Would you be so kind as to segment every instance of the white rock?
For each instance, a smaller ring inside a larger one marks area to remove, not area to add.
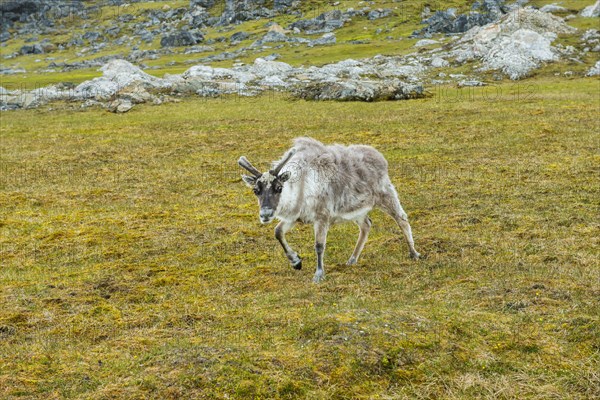
[[[552,61],[558,59],[558,52],[554,51],[551,45],[558,33],[574,33],[576,29],[565,24],[561,18],[529,8],[513,10],[496,23],[489,24],[482,27],[476,27],[470,30],[454,44],[454,49],[449,53],[459,62],[470,60],[483,60],[482,70],[500,69],[512,79],[519,79],[525,76],[532,70],[539,67],[543,61]]]
[[[482,70],[500,70],[514,80],[519,79],[527,75],[532,70],[539,67],[541,61],[552,61],[558,58],[552,50],[551,44],[551,40],[533,31],[525,29],[520,29],[508,37],[502,37],[490,50],[483,58],[484,64]]]
[[[600,74],[600,61],[597,61],[595,65],[586,73],[586,76],[599,76]]]
[[[583,17],[600,17],[600,0],[599,0],[594,4],[584,8],[579,14]]]
[[[268,76],[259,81],[259,85],[267,86],[272,87],[278,87],[287,86],[286,82],[283,81],[280,77],[276,76]]]
[[[284,76],[292,72],[293,71],[293,67],[287,63],[275,61],[267,61],[261,58],[257,58],[254,63],[250,69],[250,72],[260,77],[264,77],[273,75]]]
[[[569,10],[564,7],[560,6],[555,3],[553,3],[544,6],[540,8],[540,11],[548,13],[559,12],[564,12]]]
[[[431,45],[438,44],[439,42],[435,40],[427,39],[422,39],[415,43],[414,47],[423,47]]]
[[[441,68],[449,66],[449,62],[446,60],[440,57],[434,57],[431,61],[430,63],[433,68]]]

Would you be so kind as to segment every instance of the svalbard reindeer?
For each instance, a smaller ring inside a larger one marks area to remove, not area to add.
[[[259,216],[261,223],[266,224],[276,218],[280,221],[275,229],[275,236],[280,243],[293,268],[300,270],[303,262],[298,254],[287,243],[285,235],[297,222],[314,224],[315,246],[317,265],[313,281],[318,282],[324,278],[323,258],[328,230],[331,224],[346,221],[353,221],[359,226],[360,231],[356,245],[347,265],[356,264],[367,240],[372,223],[367,214],[376,206],[393,217],[401,229],[408,245],[411,257],[417,259],[420,255],[415,249],[412,234],[407,215],[401,205],[396,191],[388,176],[388,164],[383,155],[372,147],[363,145],[325,145],[311,138],[302,137],[294,139],[294,146],[283,155],[282,159],[272,164],[272,169],[263,173],[256,168],[242,155],[237,163],[252,174],[242,176],[245,183],[253,189],[260,207]]]

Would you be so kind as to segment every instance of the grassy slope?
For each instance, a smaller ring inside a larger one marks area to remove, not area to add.
[[[252,63],[256,57],[263,56],[276,52],[281,55],[281,60],[296,66],[303,65],[320,65],[349,58],[361,59],[379,54],[392,55],[406,54],[415,51],[413,45],[418,40],[407,38],[411,33],[420,28],[421,13],[426,3],[434,10],[455,7],[461,12],[467,12],[473,0],[455,0],[440,2],[425,2],[421,0],[407,0],[400,2],[378,0],[369,6],[373,9],[380,7],[394,10],[393,16],[369,22],[366,17],[357,17],[336,32],[338,45],[310,48],[305,45],[286,45],[278,49],[278,43],[273,43],[270,49],[240,57],[239,61]],[[0,85],[10,89],[24,88],[31,89],[63,81],[78,83],[102,74],[94,69],[89,69],[71,72],[43,72],[51,62],[73,62],[93,59],[104,55],[117,54],[126,54],[130,51],[124,46],[113,45],[111,38],[105,49],[95,54],[85,53],[78,55],[82,48],[59,50],[43,55],[27,55],[7,60],[1,59],[3,66],[14,68],[25,68],[28,73],[0,76]],[[207,28],[205,38],[230,37],[234,32],[245,31],[251,33],[252,37],[240,44],[232,45],[227,42],[219,42],[212,45],[215,49],[211,52],[185,55],[182,48],[173,49],[177,54],[161,56],[158,60],[143,60],[143,64],[155,68],[147,72],[162,77],[164,73],[181,73],[190,67],[190,63],[203,57],[246,47],[268,31],[265,19],[223,28]],[[131,14],[136,16],[132,23],[145,20],[147,11],[169,5],[173,8],[186,7],[190,2],[178,0],[149,3],[135,3],[126,7],[122,6],[103,7],[100,11],[92,13],[89,20],[66,19],[61,22],[57,34],[47,37],[55,44],[68,42],[74,32],[83,33],[82,25],[86,23],[92,27],[87,30],[103,30],[113,25],[116,18],[124,14]],[[336,7],[319,0],[315,1],[304,1],[302,8],[304,18],[311,18],[331,9],[345,10],[350,7],[359,9],[367,5],[356,1],[344,1]],[[582,65],[566,61],[553,64],[549,72],[570,70],[576,72],[585,71],[593,61]],[[576,18],[568,23],[581,29],[598,28],[597,18]],[[6,42],[6,47],[0,47],[0,57],[19,50],[25,43],[23,38]],[[286,27],[297,18],[291,15],[279,15],[272,20]],[[568,0],[562,5],[576,12],[586,5],[580,1]],[[138,43],[141,50],[160,49],[160,36],[152,44]],[[562,40],[567,44],[578,44],[579,33]],[[224,7],[223,2],[217,2],[212,11],[216,16]],[[234,60],[212,63],[212,65],[230,67]],[[360,45],[346,43],[353,40],[365,40],[369,43]],[[529,2],[537,7],[550,2],[545,0]],[[125,28],[120,34],[132,35],[132,29]],[[302,35],[315,38],[321,35]],[[598,57],[592,53],[589,58]]]
[[[380,103],[311,103],[267,96],[257,99],[187,100],[181,103],[139,107],[121,116],[94,109],[83,112],[34,110],[14,112],[1,120],[0,231],[0,398],[30,398],[252,398],[556,398],[589,399],[600,395],[598,374],[600,342],[598,239],[598,79],[562,80],[542,79],[465,92],[437,89],[431,99]],[[254,195],[241,183],[235,161],[242,153],[261,166],[280,155],[297,135],[309,135],[327,142],[368,143],[380,149],[391,163],[390,173],[413,224],[417,247],[428,259],[412,263],[391,219],[380,212],[373,212],[374,229],[358,267],[344,267],[358,233],[353,225],[336,226],[330,233],[326,259],[327,280],[321,286],[310,283],[314,261],[310,226],[298,226],[289,236],[290,244],[306,257],[304,271],[290,269],[269,228],[258,224]]]

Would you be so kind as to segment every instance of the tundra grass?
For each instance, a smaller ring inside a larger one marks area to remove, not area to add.
[[[297,398],[591,399],[600,396],[600,307],[598,148],[598,79],[540,79],[483,88],[436,88],[428,99],[379,103],[303,102],[276,95],[251,98],[190,99],[158,106],[139,106],[121,116],[101,110],[29,110],[1,114],[0,148],[0,399],[206,399]],[[412,223],[417,249],[427,257],[413,263],[394,221],[379,211],[372,212],[374,227],[358,266],[345,267],[359,230],[353,225],[336,225],[330,232],[325,258],[326,280],[317,286],[311,282],[315,261],[311,226],[296,226],[287,239],[304,258],[304,270],[292,270],[273,236],[273,226],[259,225],[254,195],[241,182],[237,158],[244,154],[262,169],[289,148],[292,137],[308,135],[328,143],[362,143],[376,146],[389,160],[390,174]]]

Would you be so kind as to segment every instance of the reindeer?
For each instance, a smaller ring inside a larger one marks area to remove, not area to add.
[[[302,259],[287,243],[285,235],[297,222],[314,224],[317,265],[313,280],[316,284],[324,278],[323,258],[328,230],[331,224],[347,221],[354,221],[360,229],[357,243],[347,265],[356,265],[367,240],[372,223],[367,214],[376,206],[392,216],[401,229],[408,245],[411,258],[418,259],[421,255],[416,251],[408,218],[400,203],[396,190],[388,176],[388,164],[383,155],[372,147],[363,145],[344,146],[336,144],[326,146],[311,138],[302,137],[294,139],[294,146],[267,172],[262,173],[249,162],[245,156],[240,157],[238,164],[252,174],[242,176],[243,181],[252,188],[258,199],[260,223],[267,224],[276,218],[280,221],[275,228],[275,234],[293,268],[298,270],[302,269]]]

